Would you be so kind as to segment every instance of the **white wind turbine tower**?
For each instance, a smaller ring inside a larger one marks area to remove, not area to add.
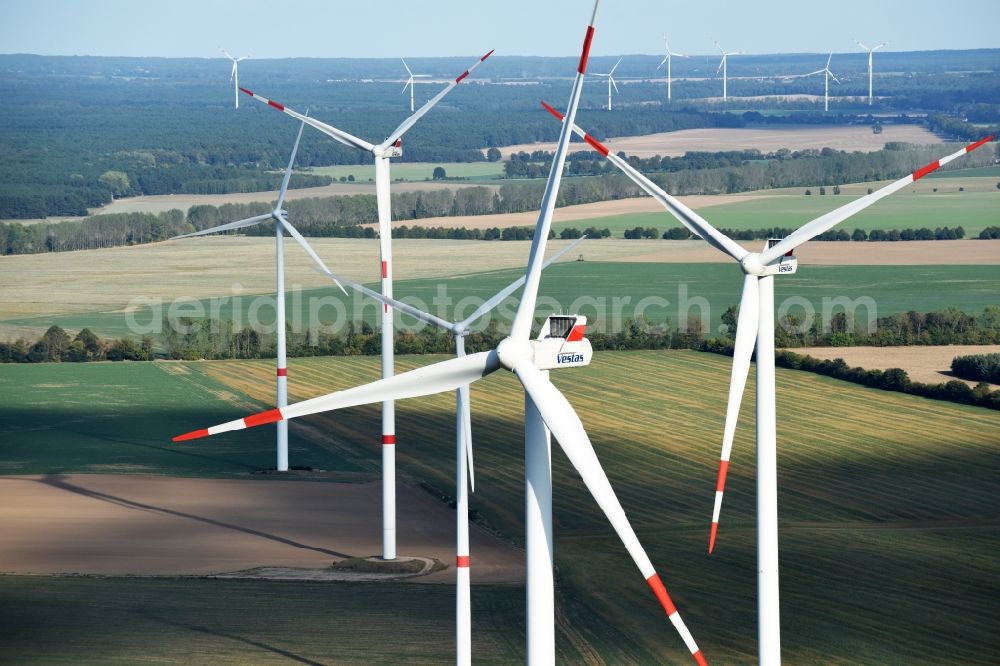
[[[612,108],[612,86],[614,86],[614,92],[618,92],[617,86],[613,78],[613,74],[622,60],[624,58],[619,58],[619,59],[609,73],[600,73],[592,72],[591,75],[598,77],[606,77],[608,82],[608,104],[607,108],[610,112]]]
[[[456,517],[457,521],[456,566],[456,663],[460,666],[471,664],[471,564],[469,544],[468,505],[468,490],[474,491],[473,456],[471,429],[471,404],[468,384],[456,388]],[[342,283],[405,314],[450,333],[454,340],[457,357],[465,357],[465,338],[469,333],[472,324],[494,309],[524,284],[524,276],[513,282],[484,303],[463,321],[455,323],[447,321],[402,302],[382,295],[364,286],[342,277],[330,274],[329,277],[339,284]],[[587,237],[583,236],[556,253],[543,264],[543,270],[574,248]]]
[[[231,77],[230,82],[234,84],[234,94],[235,108],[239,109],[239,96],[238,63],[253,56],[248,55],[237,58],[228,53],[225,49],[220,48],[220,52],[221,52],[232,61]]]
[[[277,343],[276,356],[277,368],[276,373],[277,391],[276,404],[279,408],[287,405],[287,368],[286,349],[284,265],[284,230],[289,233],[325,272],[329,272],[328,268],[298,231],[287,220],[287,212],[282,208],[291,176],[295,158],[305,123],[303,122],[299,129],[274,209],[269,213],[174,237],[178,239],[211,234],[254,226],[272,219],[276,222],[276,326]],[[277,423],[276,467],[277,471],[288,471],[288,436],[287,423]]]
[[[749,252],[647,178],[574,124],[573,130],[658,201],[690,231],[738,262],[745,275],[738,319],[729,396],[708,553],[714,549],[723,494],[736,422],[754,348],[757,352],[757,412],[756,427],[757,449],[758,595],[759,663],[765,666],[780,665],[780,631],[778,592],[778,571],[775,386],[773,276],[795,273],[798,262],[791,256],[795,248],[900,189],[992,140],[990,136],[926,166],[889,185],[849,203],[804,225],[784,239],[770,241],[762,253]],[[558,119],[562,115],[543,103]]]
[[[857,45],[863,50],[868,51],[868,67],[869,89],[869,105],[873,105],[873,90],[872,86],[873,72],[873,53],[878,50],[886,46],[888,42],[881,43],[874,47],[870,48],[864,44],[857,40],[854,40]]]
[[[723,95],[723,100],[727,101],[727,64],[729,56],[739,55],[743,55],[745,52],[726,52],[716,40],[715,44],[722,54],[722,58],[718,67],[716,76],[721,71],[723,75],[724,86]]]
[[[828,60],[824,69],[818,70],[805,75],[806,77],[818,74],[824,74],[825,81],[824,98],[824,110],[828,111],[829,78],[831,78],[839,84],[839,81],[829,68],[832,57],[832,53],[828,56]]]
[[[392,288],[390,158],[402,156],[401,138],[413,125],[492,54],[492,50],[483,56],[396,128],[382,143],[375,145],[325,123],[303,115],[277,102],[263,97],[241,87],[242,91],[260,101],[286,114],[301,120],[343,144],[371,153],[375,159],[375,179],[378,215],[380,252],[380,273],[383,295],[392,297]],[[395,481],[395,416],[393,399],[388,398],[382,405],[383,501],[383,559],[392,560],[396,557]],[[385,305],[381,317],[381,333],[382,377],[387,378],[394,374],[394,337],[392,309]]]
[[[548,666],[555,662],[553,566],[551,503],[551,431],[608,519],[697,663],[707,663],[635,534],[613,490],[575,409],[549,379],[546,371],[588,365],[592,353],[589,341],[583,335],[582,317],[549,317],[536,340],[530,338],[546,244],[579,100],[600,0],[596,0],[584,43],[566,115],[568,119],[561,130],[533,238],[522,297],[509,335],[495,349],[444,361],[352,389],[340,391],[175,437],[173,441],[183,441],[312,414],[390,399],[404,399],[453,390],[480,379],[502,367],[514,373],[525,390],[526,555],[527,565],[527,660],[533,666]]]
[[[672,70],[671,72],[672,57],[688,57],[680,53],[671,52],[666,35],[663,36],[666,55],[659,65],[657,67],[655,71],[658,71],[665,63],[667,66],[667,96],[668,102],[671,101],[672,95],[671,89],[672,87]]]
[[[414,97],[415,79],[422,78],[430,78],[430,75],[424,74],[414,74],[410,69],[404,59],[400,58],[408,74],[408,78],[401,92],[401,94],[406,92],[408,86],[410,90],[410,109],[411,113],[414,112]]]

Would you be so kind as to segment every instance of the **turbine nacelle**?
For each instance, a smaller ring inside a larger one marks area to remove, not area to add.
[[[757,253],[751,253],[746,256],[740,261],[740,265],[745,274],[761,277],[775,275],[794,274],[797,270],[797,260],[790,251],[785,255],[781,256],[778,261],[766,265],[762,263],[761,254]],[[768,239],[767,248],[777,244],[782,239]]]
[[[587,318],[579,315],[554,315],[547,318],[542,327],[537,338],[533,340],[506,338],[497,347],[497,355],[501,365],[508,370],[513,370],[519,362],[530,361],[538,370],[552,370],[589,365],[593,354],[591,343],[584,336]]]

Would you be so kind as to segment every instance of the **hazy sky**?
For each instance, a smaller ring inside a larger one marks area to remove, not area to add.
[[[576,55],[591,5],[591,0],[293,0],[289,2],[250,0],[4,0],[0,5],[0,52],[58,55],[217,57],[220,45],[237,54],[251,53],[260,58],[303,57],[372,57],[469,55],[496,48],[498,55]],[[657,53],[662,47],[662,34],[667,33],[676,52],[704,54],[714,51],[713,38],[727,49],[755,53],[848,51],[854,49],[853,38],[866,42],[891,41],[889,50],[950,49],[1000,47],[1000,34],[995,23],[997,0],[912,0],[908,2],[873,0],[840,0],[832,1],[603,0],[594,54]]]

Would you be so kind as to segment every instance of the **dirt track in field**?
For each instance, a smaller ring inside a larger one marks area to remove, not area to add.
[[[757,149],[766,153],[785,148],[793,150],[832,148],[837,150],[870,152],[882,149],[887,142],[894,141],[922,144],[941,143],[940,139],[924,128],[914,125],[886,125],[882,134],[874,134],[869,126],[852,126],[786,127],[762,129],[728,128],[696,129],[631,137],[609,138],[604,142],[611,151],[646,158],[654,156],[681,156],[690,151],[716,152],[734,150]],[[500,149],[505,160],[512,153],[538,150],[555,151],[555,142],[507,146]],[[571,151],[592,150],[588,144],[576,142],[570,146]]]
[[[56,475],[0,477],[0,534],[5,535],[0,555],[0,572],[23,574],[172,575],[207,575],[265,567],[324,567],[348,556],[369,556],[381,552],[381,485],[377,483],[353,484],[301,481],[227,480],[115,475]],[[435,558],[449,565],[445,570],[412,580],[422,582],[453,583],[455,512],[419,489],[402,484],[398,485],[398,555]],[[523,583],[523,552],[475,527],[470,529],[473,583]]]
[[[821,359],[830,359],[843,358],[847,364],[853,367],[858,366],[868,369],[878,369],[899,368],[906,370],[911,380],[928,383],[943,383],[957,378],[950,373],[952,359],[962,355],[1000,353],[1000,345],[951,345],[943,346],[856,347],[815,347],[790,349],[792,352],[809,355]],[[971,387],[978,382],[966,381]],[[999,389],[999,385],[993,385],[993,389]]]

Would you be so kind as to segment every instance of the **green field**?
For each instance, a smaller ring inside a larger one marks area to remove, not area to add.
[[[806,373],[778,369],[778,397],[784,663],[793,664],[978,664],[1000,649],[995,583],[999,575],[1000,517],[995,500],[1000,488],[996,459],[1000,418],[995,412],[873,390]],[[138,649],[165,661],[303,659],[318,663],[352,663],[366,654],[374,663],[450,662],[452,616],[450,588],[423,585],[357,586],[198,580],[107,580],[0,577],[6,655],[18,662],[135,662]],[[755,654],[753,396],[748,392],[737,433],[717,552],[705,554],[729,360],[715,355],[681,352],[599,353],[590,367],[552,376],[578,410],[627,513],[711,664],[751,663]],[[221,389],[265,404],[271,393],[272,363],[235,361],[164,364],[101,364],[4,367],[3,471],[129,471],[128,464],[153,473],[235,476],[268,462],[273,428],[219,435],[196,445],[170,445],[168,435],[244,415],[244,406],[212,399]],[[557,581],[561,606],[571,627],[608,663],[686,663],[686,652],[561,451],[554,452]],[[523,480],[520,390],[511,374],[500,372],[472,387],[477,486],[471,501],[481,520],[515,542],[522,541]],[[453,396],[445,394],[397,404],[400,473],[453,495]],[[334,469],[350,450],[360,469],[377,462],[378,449],[364,444],[379,427],[377,406],[308,418],[328,439],[323,448],[294,445],[291,462]],[[477,649],[486,661],[503,663],[522,659],[521,590],[475,587]],[[371,380],[377,373],[378,358],[291,359],[291,398],[299,399]],[[564,663],[580,662],[567,638],[559,638]],[[400,357],[400,371],[441,357]],[[112,460],[119,468],[94,470],[94,460]],[[406,656],[396,653],[398,636],[406,636]],[[158,369],[166,365],[182,367],[188,375]],[[153,373],[138,381],[131,373]]]
[[[650,321],[658,323],[668,320],[676,327],[685,300],[705,298],[709,305],[709,332],[717,332],[724,309],[739,302],[742,275],[737,267],[724,264],[669,264],[587,261],[558,264],[547,269],[543,278],[541,296],[555,298],[563,310],[572,309],[587,316],[599,330],[611,328],[615,320],[634,316],[643,298],[667,299],[668,305],[648,300],[650,306],[642,310]],[[817,313],[823,313],[824,299],[872,297],[879,317],[911,310],[926,312],[954,306],[975,315],[987,305],[1000,303],[1000,266],[963,266],[925,265],[921,266],[801,266],[797,275],[776,280],[776,304],[792,297],[807,299]],[[521,275],[519,271],[507,269],[454,278],[396,281],[395,294],[431,308],[441,286],[452,300],[440,314],[452,320],[456,306],[465,317],[482,301],[462,301],[468,297],[486,299]],[[107,338],[130,335],[127,317],[119,311],[11,319],[2,323],[45,328],[54,323],[73,331],[86,327]],[[289,323],[297,320],[307,327],[310,299],[328,298],[341,302],[348,319],[375,323],[379,307],[372,299],[347,300],[335,287],[302,291],[297,299],[289,296]],[[253,308],[261,324],[270,325],[274,319],[274,304],[255,305],[253,297],[245,296],[236,304],[227,300],[217,309],[221,318],[247,323]],[[337,309],[329,305],[318,311],[318,320],[327,325],[337,321]],[[142,326],[160,320],[147,308],[131,315]],[[497,311],[508,322],[516,301],[512,298]],[[538,312],[547,314],[552,306],[541,301]],[[396,317],[400,325],[414,325],[409,317]],[[204,313],[212,312],[208,299],[202,301]],[[690,307],[690,317],[699,317],[699,307]],[[803,314],[800,306],[790,312]],[[616,299],[624,304],[615,308]],[[863,308],[857,315],[867,316]]]
[[[140,473],[207,477],[245,477],[256,470],[274,466],[274,432],[256,432],[229,447],[214,447],[210,450],[177,447],[169,442],[176,432],[178,419],[225,420],[235,411],[257,410],[262,404],[204,375],[205,366],[170,363],[92,363],[76,364],[0,365],[0,431],[3,443],[0,447],[0,474],[41,474],[72,471],[90,473]],[[338,456],[292,434],[289,445],[298,464],[342,473],[338,478],[368,480],[372,465],[347,451]]]
[[[139,663],[234,664],[439,664],[453,661],[453,627],[444,619],[453,615],[454,599],[451,587],[434,585],[297,583],[291,582],[145,578],[85,578],[0,576],[0,621],[4,625],[3,654],[5,663],[32,664],[135,664]],[[474,657],[484,662],[503,664],[524,663],[523,643],[510,638],[521,633],[524,621],[523,592],[515,588],[477,587],[473,600]],[[580,656],[571,650],[559,655],[564,663],[577,662]]]
[[[448,178],[477,179],[502,177],[504,173],[504,166],[502,162],[438,163],[417,163],[393,162],[391,169],[392,180],[415,181],[431,180],[434,168],[440,166],[445,169]],[[356,182],[374,181],[374,164],[363,165],[341,165],[310,168],[309,173],[330,176],[336,180],[353,175]]]
[[[856,227],[866,231],[911,228],[964,227],[967,237],[976,237],[984,227],[997,225],[1000,220],[1000,189],[993,192],[975,192],[899,193],[854,216],[840,226],[850,234]],[[699,208],[698,212],[715,227],[733,229],[796,228],[854,199],[845,195],[818,195],[818,188],[813,188],[813,195],[796,194]],[[579,221],[565,221],[552,225],[557,230],[567,227],[583,228],[591,226],[610,229],[614,236],[621,236],[626,229],[654,227],[661,232],[681,225],[665,211],[661,213],[636,213],[610,216]]]

